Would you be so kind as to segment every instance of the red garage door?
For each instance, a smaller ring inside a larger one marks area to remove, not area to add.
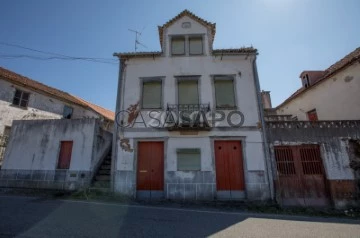
[[[317,145],[303,145],[299,146],[275,146],[275,157],[277,165],[277,175],[276,188],[281,200],[280,202],[284,205],[320,206],[324,206],[329,205],[329,196],[325,181],[325,176],[319,146]]]

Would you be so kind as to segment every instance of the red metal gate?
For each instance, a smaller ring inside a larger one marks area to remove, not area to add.
[[[329,205],[329,195],[325,180],[325,175],[321,157],[320,150],[318,145],[303,145],[299,146],[275,146],[275,156],[277,167],[277,172],[278,178],[276,182],[276,189],[282,204],[287,205],[316,206],[325,206]]]

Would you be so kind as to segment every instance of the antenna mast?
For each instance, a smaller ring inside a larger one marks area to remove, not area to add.
[[[135,34],[135,43],[134,48],[135,46],[135,52],[137,52],[138,46],[139,45],[144,46],[142,47],[147,48],[146,45],[142,44],[139,40],[139,38],[141,35],[143,33],[135,30],[129,29],[127,29]]]

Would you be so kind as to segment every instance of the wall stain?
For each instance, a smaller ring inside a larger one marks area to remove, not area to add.
[[[129,152],[133,152],[134,151],[131,147],[129,141],[129,139],[124,138],[120,140],[120,147],[121,147],[123,151]]]
[[[345,80],[343,81],[347,83],[352,81],[354,77],[352,76],[347,76],[343,79]]]

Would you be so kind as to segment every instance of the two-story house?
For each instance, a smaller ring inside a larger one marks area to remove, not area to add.
[[[12,124],[14,120],[32,120],[55,119],[62,119],[99,118],[102,122],[102,128],[108,131],[113,132],[114,112],[108,110],[65,92],[46,85],[1,67],[0,68],[0,167],[1,165]]]
[[[276,115],[288,115],[297,120],[308,120],[312,121],[321,120],[360,120],[360,97],[359,93],[360,89],[360,48],[358,48],[323,71],[303,71],[300,76],[302,87],[299,89],[283,102],[276,107]]]
[[[236,199],[265,200],[271,197],[262,129],[260,94],[256,63],[257,50],[251,47],[235,49],[212,49],[217,25],[204,20],[186,10],[158,28],[161,47],[161,51],[153,52],[115,53],[120,62],[114,143],[113,148],[112,185],[115,192],[135,197],[159,197],[171,199]]]

